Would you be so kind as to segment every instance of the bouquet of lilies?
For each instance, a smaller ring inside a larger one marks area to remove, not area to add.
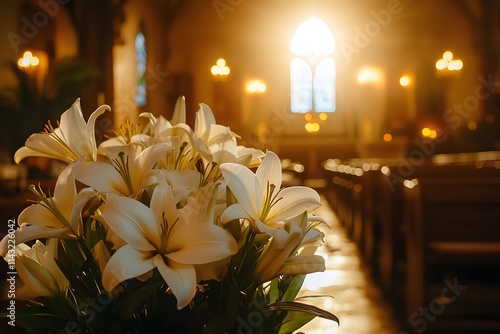
[[[23,284],[16,292],[16,323],[36,333],[292,333],[317,316],[339,321],[333,314],[298,300],[297,296],[306,274],[325,270],[324,258],[314,254],[323,241],[323,233],[316,227],[324,221],[310,212],[321,204],[316,190],[302,186],[282,187],[281,162],[276,154],[237,145],[238,136],[227,127],[217,124],[210,107],[201,103],[193,128],[186,124],[185,100],[181,97],[177,103],[171,120],[148,113],[139,115],[145,121],[143,126],[126,124],[98,145],[95,134],[96,119],[111,108],[102,105],[85,122],[78,99],[62,116],[55,129],[49,122],[44,132],[31,135],[14,156],[16,163],[32,156],[56,159],[63,162],[64,168],[58,177],[54,189],[42,189],[33,185],[29,189],[39,199],[19,214],[15,236],[8,235],[0,243],[0,255],[13,264]]]

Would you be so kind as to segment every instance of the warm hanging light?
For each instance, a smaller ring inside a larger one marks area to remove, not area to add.
[[[260,94],[264,93],[267,89],[267,87],[265,83],[263,81],[259,80],[251,80],[246,83],[245,89],[248,94]]]
[[[400,85],[404,87],[408,86],[411,82],[410,77],[405,75],[401,77],[399,81]]]
[[[359,73],[357,77],[357,81],[361,84],[376,83],[380,82],[382,80],[382,76],[381,71],[375,68],[367,67],[362,69]]]
[[[18,61],[18,67],[22,69],[27,69],[31,67],[35,67],[39,65],[40,61],[38,57],[34,56],[32,52],[30,51],[25,51],[23,55]]]
[[[216,65],[211,66],[211,71],[212,75],[221,77],[225,77],[230,74],[230,69],[226,64],[226,63],[225,59],[221,58],[219,58],[218,60],[217,58]]]
[[[454,54],[450,51],[445,51],[443,54],[442,58],[437,61],[435,66],[439,73],[444,74],[446,74],[453,71],[458,71],[462,70],[463,66],[463,61],[459,59],[454,59]]]

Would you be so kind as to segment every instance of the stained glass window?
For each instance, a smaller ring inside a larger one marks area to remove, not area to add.
[[[137,85],[135,97],[135,100],[138,106],[145,106],[147,102],[147,98],[146,79],[146,62],[147,56],[145,38],[144,34],[140,30],[135,39],[136,63],[137,81]]]
[[[292,107],[292,111],[304,113],[309,112],[312,108],[312,89],[313,85],[311,68],[303,59],[296,57],[291,60],[290,68],[291,74],[291,89]]]
[[[314,105],[315,111],[322,112],[331,111],[335,111],[335,62],[333,58],[329,57],[320,61],[316,67],[315,71],[314,80]]]
[[[333,112],[336,108],[335,79],[336,74],[335,63],[333,56],[335,48],[335,42],[334,37],[331,31],[323,21],[316,17],[311,17],[302,23],[297,29],[291,41],[290,48],[293,55],[290,65],[291,97],[291,108],[293,112],[304,113],[313,111],[318,112]]]

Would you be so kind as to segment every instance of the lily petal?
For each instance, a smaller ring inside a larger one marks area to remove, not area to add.
[[[146,206],[140,202],[127,197],[109,196],[101,209],[101,215],[104,219],[106,223],[111,229],[131,246],[142,251],[153,251],[156,249],[153,244],[158,241],[152,240],[153,236],[160,235],[158,228],[159,225],[153,212]]]
[[[142,151],[133,162],[133,166],[131,172],[132,182],[136,191],[140,186],[145,176],[162,156],[172,149],[170,145],[162,143],[163,144],[156,144],[149,147]]]
[[[108,193],[117,193],[128,197],[130,193],[126,184],[122,177],[112,165],[101,162],[89,162],[82,165],[78,170],[76,175],[76,179],[84,184],[93,188],[99,192]]]
[[[203,103],[198,104],[200,107],[196,115],[195,124],[195,133],[199,138],[203,136],[212,124],[216,124],[215,118],[209,106]]]
[[[173,116],[171,122],[172,125],[183,124],[187,123],[186,122],[186,103],[185,98],[184,96],[180,96],[177,100],[175,105],[174,110]]]
[[[27,256],[21,254],[20,256],[17,256],[16,269],[26,285],[30,286],[30,293],[35,296],[40,296],[53,297],[59,295],[59,287],[57,281],[52,274],[39,263],[33,259]]]
[[[222,213],[221,218],[221,222],[225,224],[226,223],[234,219],[242,218],[246,218],[248,219],[252,218],[250,217],[240,204],[234,204],[230,206]]]
[[[282,181],[282,174],[281,163],[279,157],[273,152],[267,151],[262,163],[258,168],[255,175],[258,179],[260,184],[263,189],[266,189],[267,183],[271,184],[275,186],[276,191],[280,190]]]
[[[68,156],[67,152],[61,151],[59,145],[53,140],[46,135],[41,133],[35,133],[28,137],[24,146],[17,150],[14,156],[14,161],[18,164],[24,159],[28,157],[36,157],[53,158],[68,162],[72,162],[72,158]]]
[[[170,288],[177,299],[177,308],[181,309],[188,305],[195,295],[196,291],[196,272],[194,266],[190,265],[180,264],[173,261],[168,261],[168,266],[159,254],[154,257],[154,263],[158,269],[161,275]]]
[[[301,186],[292,186],[294,187],[285,188],[280,191],[279,196],[281,200],[275,202],[269,213],[268,218],[269,221],[278,221],[288,219],[298,215],[309,209],[321,206],[319,194],[314,189]]]
[[[54,195],[53,200],[58,209],[63,215],[64,217],[69,218],[73,209],[74,201],[75,197],[77,194],[75,175],[75,168],[78,168],[83,162],[83,160],[77,160],[66,167],[60,174],[57,179],[54,191]]]
[[[70,216],[69,222],[72,229],[77,235],[82,235],[83,231],[82,221],[81,217],[82,211],[85,206],[91,198],[96,196],[98,193],[91,188],[85,188],[80,191],[76,196],[73,202],[72,210]]]
[[[129,245],[125,245],[115,252],[108,262],[104,270],[102,281],[104,288],[108,291],[110,291],[120,283],[128,279],[137,277],[146,273],[155,268],[155,265],[151,256],[152,254],[148,252],[142,252],[135,249]]]
[[[205,226],[198,226],[194,228],[190,226],[186,226],[186,228],[175,228],[175,238],[170,238],[167,250],[174,249],[179,249],[178,251],[168,252],[167,257],[177,262],[187,264],[204,264],[220,260],[236,253],[238,251],[236,242],[232,236],[224,229],[215,225],[209,225]]]
[[[48,135],[43,133],[36,133],[31,135],[26,141],[24,146],[17,150],[14,156],[15,163],[20,163],[20,161],[27,157],[33,156],[46,157],[57,159],[62,161],[69,162],[76,160],[77,158],[73,153],[64,148],[55,140]]]
[[[48,228],[35,225],[25,225],[15,231],[15,237],[16,245],[29,241],[37,239],[48,238],[55,238],[53,237],[62,238],[68,238],[68,229],[63,227],[61,228]],[[6,257],[8,250],[8,240],[11,240],[7,234],[0,242],[0,257]]]
[[[307,274],[315,272],[322,272],[326,270],[325,264],[325,260],[322,256],[318,255],[309,255],[307,256],[293,256],[288,258],[283,265],[279,270],[279,275],[285,275],[290,274],[292,275]]]
[[[226,163],[219,166],[225,181],[244,210],[250,214],[255,215],[260,215],[263,201],[263,195],[266,188],[262,189],[261,185],[255,175],[247,167],[233,163]]]

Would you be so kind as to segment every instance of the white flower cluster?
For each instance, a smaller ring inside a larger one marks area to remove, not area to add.
[[[89,249],[102,273],[102,286],[109,291],[128,279],[149,280],[156,269],[177,300],[177,308],[181,309],[188,305],[200,289],[200,282],[222,279],[228,273],[228,266],[237,266],[231,258],[248,247],[248,243],[258,243],[263,247],[252,271],[256,284],[262,284],[280,275],[301,274],[325,270],[324,258],[314,254],[324,235],[311,223],[322,221],[308,212],[320,205],[319,195],[313,189],[299,186],[282,188],[281,164],[277,155],[237,145],[238,136],[227,127],[216,124],[213,113],[207,105],[201,103],[193,130],[186,124],[185,103],[182,97],[177,103],[172,120],[141,113],[147,124],[141,129],[126,123],[114,137],[96,145],[94,129],[96,119],[111,108],[104,106],[98,108],[85,122],[78,99],[62,116],[57,129],[48,124],[44,133],[32,134],[15,155],[16,163],[30,156],[48,157],[66,162],[67,166],[59,176],[52,196],[47,197],[41,189],[31,188],[41,201],[26,208],[19,216],[16,236],[19,273],[32,297],[64,295],[69,283],[53,260],[58,257],[57,244],[60,239],[77,240]],[[101,239],[89,241],[88,232],[100,227],[105,233]],[[24,243],[39,239],[49,241],[47,247],[38,240],[32,249]],[[7,247],[5,238],[0,244],[0,254],[6,257]]]

